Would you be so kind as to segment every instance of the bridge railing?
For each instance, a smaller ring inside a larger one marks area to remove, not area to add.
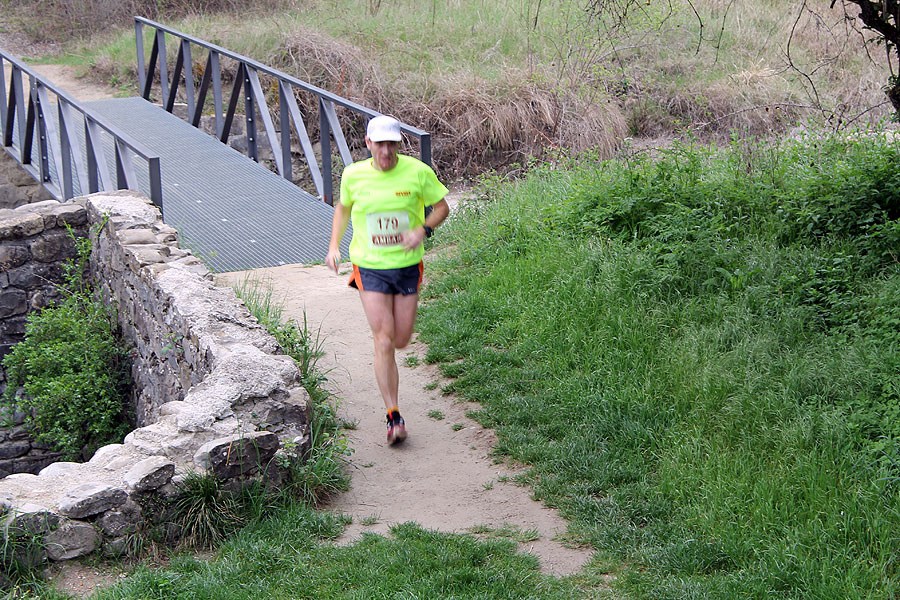
[[[180,90],[187,107],[187,121],[199,128],[211,87],[216,138],[227,144],[239,103],[243,104],[247,141],[247,156],[259,162],[257,114],[262,122],[278,175],[293,181],[291,153],[292,131],[296,134],[317,193],[327,204],[333,204],[332,139],[345,166],[353,160],[336,108],[341,107],[367,118],[378,116],[378,112],[363,106],[244,56],[142,17],[135,17],[139,85],[142,97],[149,100],[154,83],[158,80],[162,105],[167,112],[173,112]],[[317,159],[307,125],[297,100],[299,94],[312,94],[318,107],[319,137],[321,165]],[[420,160],[431,165],[431,138],[429,132],[401,123],[401,129],[419,142]],[[278,125],[277,131],[260,78],[263,73],[277,83]],[[237,63],[232,90],[226,108],[223,90],[222,63],[223,56]],[[199,47],[207,56],[198,87],[194,79],[195,66],[191,46]],[[170,74],[167,44],[167,33],[178,46],[177,56]],[[149,62],[145,63],[144,25],[151,29],[152,45]]]
[[[76,177],[80,194],[121,189],[140,190],[134,157],[145,162],[150,189],[143,190],[162,211],[163,200],[159,157],[148,150],[140,143],[107,122],[103,117],[86,107],[27,67],[21,60],[0,49],[0,129],[3,147],[33,177],[59,200],[68,200],[76,195]],[[109,163],[104,135],[112,139],[114,170]],[[7,84],[7,64],[9,68],[9,80]]]

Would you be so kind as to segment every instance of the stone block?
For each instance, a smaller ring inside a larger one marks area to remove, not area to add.
[[[36,235],[44,230],[44,224],[43,217],[38,214],[27,213],[11,210],[0,210],[0,239],[19,239]]]
[[[160,456],[155,456],[146,459],[136,464],[124,477],[124,482],[128,487],[136,492],[144,492],[156,489],[170,482],[175,472],[175,465],[172,461]]]
[[[5,460],[18,458],[26,455],[31,449],[31,443],[27,441],[8,441],[0,444],[0,460]]]
[[[44,544],[49,558],[54,561],[68,560],[88,555],[98,548],[101,540],[99,534],[91,524],[77,521],[70,521],[66,520],[57,529],[44,537]]]
[[[79,227],[87,224],[87,211],[83,205],[75,203],[63,203],[55,212],[57,219],[57,225],[61,227],[67,224],[73,227]]]
[[[26,292],[22,290],[14,288],[7,288],[0,291],[0,318],[4,319],[16,315],[21,315],[27,313],[28,304],[28,300]]]
[[[5,271],[18,267],[26,263],[31,257],[28,245],[24,244],[4,243],[0,246],[0,270]]]
[[[70,462],[64,461],[66,462],[57,462],[50,465],[40,471],[39,475],[50,477],[77,478],[80,468],[79,463]]]
[[[127,494],[124,490],[111,486],[94,483],[85,483],[68,491],[65,498],[59,505],[59,514],[75,519],[79,519],[101,513],[121,506],[127,499]]]
[[[123,245],[158,244],[157,236],[152,229],[145,228],[139,229],[122,230],[117,232],[116,236],[119,242]]]
[[[195,465],[207,470],[217,478],[225,480],[256,473],[270,461],[280,447],[280,443],[276,435],[270,432],[253,432],[216,439],[201,446],[194,456]]]
[[[63,269],[61,264],[57,263],[48,263],[30,262],[8,272],[9,285],[15,287],[23,289],[31,289],[52,288],[54,284],[62,283],[63,277]]]
[[[24,337],[28,317],[24,316],[12,317],[0,321],[0,340],[12,338],[17,339]]]
[[[60,524],[61,520],[59,516],[46,508],[35,505],[28,504],[17,507],[16,516],[11,519],[8,524],[8,531],[15,535],[44,535],[51,532]]]
[[[67,257],[72,254],[71,249],[74,245],[74,241],[70,238],[66,232],[61,230],[47,231],[44,235],[36,237],[31,241],[30,246],[31,255],[34,259],[43,263],[49,263],[57,261],[62,257]]]
[[[142,518],[140,506],[130,499],[120,507],[106,512],[96,520],[97,525],[104,534],[111,538],[115,538],[136,532]]]

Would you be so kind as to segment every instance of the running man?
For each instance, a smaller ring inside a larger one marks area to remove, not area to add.
[[[387,441],[390,446],[407,438],[406,424],[399,410],[399,378],[395,352],[407,346],[413,332],[417,312],[418,296],[423,274],[424,239],[449,216],[449,207],[444,197],[449,192],[429,166],[414,158],[398,153],[402,137],[400,123],[392,117],[378,115],[369,122],[365,139],[371,158],[355,162],[344,169],[340,187],[340,201],[335,208],[326,265],[337,273],[341,257],[339,244],[351,219],[354,233],[348,250],[353,268],[349,285],[358,289],[365,314],[374,338],[374,372],[387,414]],[[424,209],[429,206],[433,208],[426,218]]]

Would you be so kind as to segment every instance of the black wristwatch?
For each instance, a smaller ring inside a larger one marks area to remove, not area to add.
[[[423,226],[425,233],[425,237],[427,238],[431,238],[434,232],[433,228],[423,224]]]

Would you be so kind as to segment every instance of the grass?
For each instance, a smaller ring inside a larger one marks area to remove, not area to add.
[[[299,508],[244,530],[221,549],[217,558],[208,562],[180,556],[165,570],[141,569],[124,583],[95,595],[94,600],[109,600],[131,598],[190,598],[245,599],[252,596],[271,598],[461,598],[508,599],[517,598],[554,599],[577,597],[572,585],[540,574],[533,558],[515,552],[515,544],[506,540],[477,541],[471,536],[437,534],[408,523],[394,527],[390,537],[365,534],[359,542],[349,547],[340,547],[320,541],[334,539],[343,526],[332,516]]]
[[[739,141],[722,153],[702,146],[676,146],[654,162],[636,154],[617,162],[573,161],[566,169],[538,168],[522,181],[498,186],[493,180],[442,233],[455,250],[432,262],[421,336],[430,345],[426,362],[438,363],[452,378],[452,392],[483,407],[472,416],[498,433],[497,453],[530,466],[523,479],[540,499],[570,519],[570,536],[599,552],[585,578],[615,573],[615,586],[625,597],[788,598],[888,598],[900,592],[900,488],[897,372],[898,266],[896,257],[900,147],[875,137],[853,141],[818,139],[772,146]]]
[[[511,525],[505,525],[498,527],[494,527],[487,525],[477,525],[469,528],[469,532],[478,536],[485,537],[507,539],[523,544],[536,541],[540,539],[540,535],[538,531],[534,529],[524,530],[517,526]]]

